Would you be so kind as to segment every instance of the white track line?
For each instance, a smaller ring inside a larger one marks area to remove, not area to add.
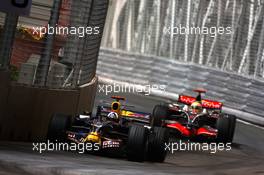
[[[243,120],[237,119],[237,121],[246,125],[252,126],[257,128],[260,129],[264,130],[264,127],[261,127],[261,126],[250,123]]]

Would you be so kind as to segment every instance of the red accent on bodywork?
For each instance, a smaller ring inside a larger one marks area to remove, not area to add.
[[[216,137],[217,135],[217,131],[212,129],[213,130],[210,130],[206,128],[202,127],[203,128],[199,128],[197,131],[196,135],[205,135],[213,137]]]
[[[180,133],[181,131],[181,134],[185,136],[190,137],[192,133],[188,128],[184,126],[179,123],[175,123],[171,124],[167,124],[167,127],[170,128],[177,129]]]
[[[193,97],[189,96],[179,96],[178,102],[179,101],[181,103],[188,104],[186,105],[191,105],[192,103],[196,101],[197,100]]]
[[[121,100],[123,100],[124,102],[125,98],[124,97],[118,96],[111,96],[112,99]]]
[[[194,136],[205,135],[208,137],[216,137],[217,135],[217,130],[213,129],[210,129],[202,127],[197,130],[196,129],[192,130],[187,128],[187,127],[184,126],[179,123],[172,123],[174,124],[169,124],[165,125],[169,128],[172,128],[178,130],[183,136],[188,137]]]
[[[202,104],[203,108],[214,109],[221,109],[223,105],[223,103],[215,101],[204,99],[206,100],[202,100]],[[179,100],[177,100],[181,103],[185,103],[184,104],[190,105],[197,100],[196,99],[196,98],[189,96],[181,96],[183,95],[179,96]]]
[[[206,90],[202,88],[197,88],[199,89],[195,89],[192,91],[199,93],[206,93]]]

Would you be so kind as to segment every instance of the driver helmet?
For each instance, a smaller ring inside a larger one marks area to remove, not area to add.
[[[115,121],[118,121],[119,118],[117,113],[115,112],[111,112],[107,115],[108,119]]]
[[[191,110],[192,114],[198,114],[202,113],[203,110],[201,102],[197,101],[195,103],[194,101],[191,105]]]

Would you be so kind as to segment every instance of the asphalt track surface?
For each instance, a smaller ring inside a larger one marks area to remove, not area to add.
[[[16,175],[20,174],[41,175],[98,175],[103,174],[112,175],[123,175],[148,174],[152,175],[179,174],[185,174],[189,175],[196,174],[207,175],[211,174],[220,175],[237,175],[249,175],[253,174],[260,175],[264,174],[264,131],[263,129],[241,123],[237,123],[234,141],[231,151],[223,151],[212,154],[210,152],[194,151],[178,151],[169,155],[164,163],[152,163],[148,162],[140,163],[128,161],[122,158],[109,158],[101,156],[97,156],[88,154],[79,154],[75,152],[67,152],[63,151],[39,153],[32,151],[33,147],[31,143],[0,142],[0,175]],[[154,105],[161,102],[163,100],[142,95],[128,94],[120,94],[125,96],[129,105],[133,105],[139,111],[151,112]],[[101,100],[109,100],[110,95],[107,96],[101,93],[96,96],[96,105]]]

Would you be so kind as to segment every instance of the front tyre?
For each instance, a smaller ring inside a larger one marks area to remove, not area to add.
[[[167,118],[169,114],[169,110],[168,106],[164,105],[156,105],[153,110],[153,112],[151,118],[151,125],[154,127],[158,127],[162,126],[162,122]]]
[[[51,119],[49,125],[48,129],[47,138],[48,140],[53,142],[56,141],[65,141],[66,139],[66,133],[67,129],[69,129],[71,125],[71,117],[63,114],[54,114]]]
[[[145,160],[147,149],[148,141],[148,133],[147,129],[142,126],[136,125],[132,125],[129,130],[128,136],[127,149],[127,156],[128,160],[132,161],[141,162]]]
[[[167,144],[169,140],[169,133],[167,129],[166,128],[158,127],[154,127],[153,129],[153,133],[150,134],[148,152],[148,157],[149,161],[158,162],[164,162],[165,158],[166,158],[167,152],[165,146],[166,142]]]

